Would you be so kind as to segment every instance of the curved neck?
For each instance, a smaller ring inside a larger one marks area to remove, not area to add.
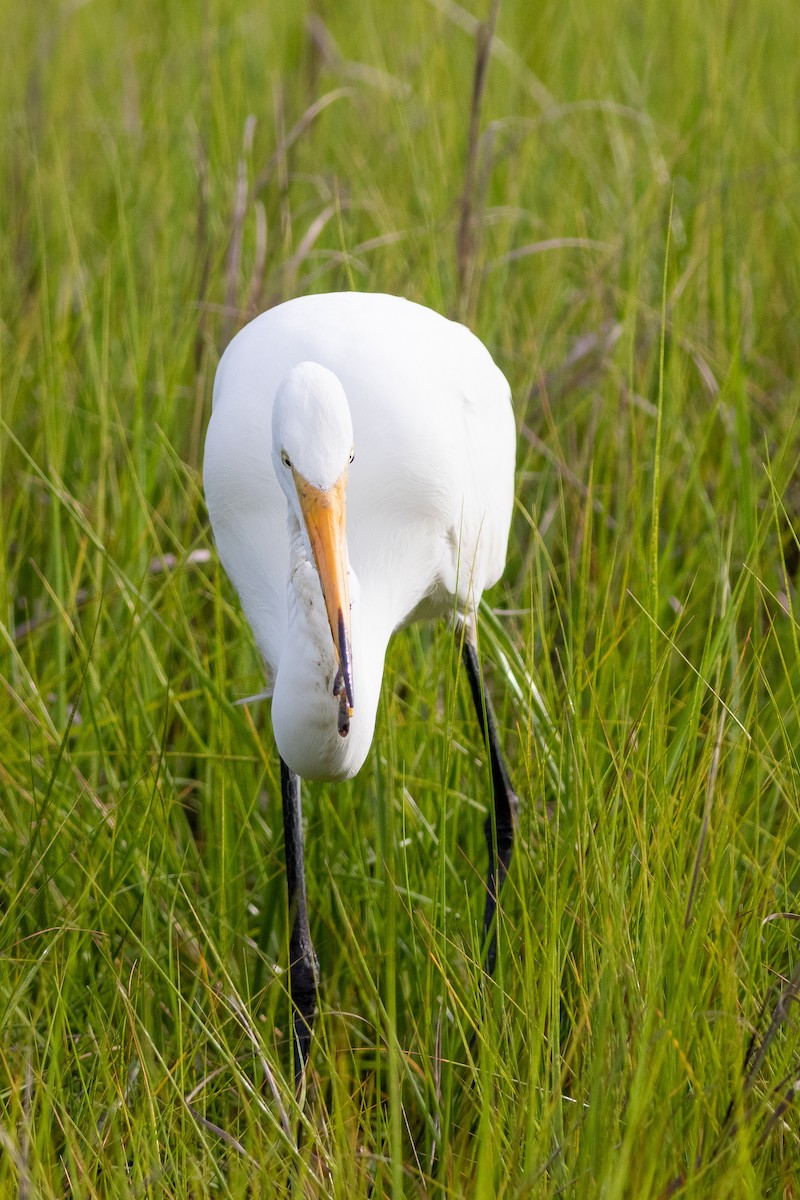
[[[339,734],[339,701],[333,690],[339,666],[326,612],[320,581],[306,539],[294,514],[289,515],[290,564],[287,601],[288,617],[287,635],[277,671],[272,704],[272,722],[279,753],[288,766],[303,778],[341,780],[354,776],[363,764],[372,741],[389,632],[375,629],[362,603],[359,582],[350,568],[349,577],[354,697],[354,708],[346,737]]]

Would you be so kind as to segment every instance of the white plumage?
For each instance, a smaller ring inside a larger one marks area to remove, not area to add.
[[[208,509],[221,559],[236,588],[273,682],[272,718],[279,753],[290,769],[305,778],[346,779],[360,770],[372,740],[387,641],[395,629],[420,618],[461,615],[471,622],[482,591],[496,582],[503,570],[513,503],[515,428],[508,383],[481,342],[469,330],[419,305],[387,294],[334,293],[291,300],[257,317],[234,338],[219,363],[205,450],[204,477]],[[350,590],[351,695],[345,694],[334,610],[321,588],[319,567],[298,499],[299,487],[324,496],[343,477],[346,490],[345,588]]]

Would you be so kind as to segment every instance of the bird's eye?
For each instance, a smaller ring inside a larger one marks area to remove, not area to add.
[[[285,450],[281,450],[281,460],[284,466],[290,469],[291,463],[288,455]]]
[[[354,450],[351,450],[349,457],[349,462],[351,465],[354,461],[355,455]]]

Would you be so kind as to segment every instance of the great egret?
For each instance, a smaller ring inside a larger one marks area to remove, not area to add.
[[[418,619],[456,615],[466,625],[463,656],[474,702],[491,758],[494,810],[485,823],[489,860],[483,941],[489,936],[497,898],[510,861],[517,801],[502,757],[491,707],[482,683],[475,644],[475,613],[483,590],[497,581],[504,567],[514,491],[515,426],[508,383],[482,343],[467,328],[408,300],[384,294],[334,293],[294,299],[260,315],[239,332],[223,354],[216,376],[204,460],[205,495],[220,557],[240,597],[273,685],[272,721],[280,762],[289,901],[293,916],[290,944],[295,1083],[299,1086],[309,1051],[319,973],[308,925],[299,778],[345,780],[359,772],[372,741],[387,642],[393,631]],[[493,934],[486,951],[485,970],[493,971],[497,942]]]

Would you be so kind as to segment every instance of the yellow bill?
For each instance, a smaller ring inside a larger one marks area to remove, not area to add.
[[[300,506],[320,579],[329,624],[340,669],[335,694],[339,695],[342,689],[339,732],[346,737],[354,707],[353,690],[350,615],[345,520],[347,475],[346,470],[332,488],[324,490],[315,487],[297,473],[293,472]]]

